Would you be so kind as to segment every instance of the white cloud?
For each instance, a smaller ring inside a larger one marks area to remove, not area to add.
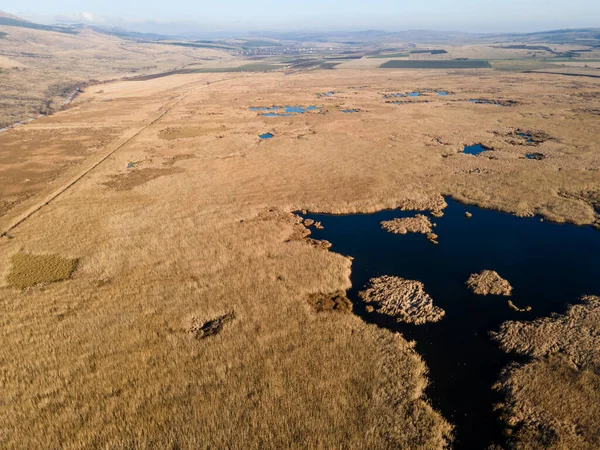
[[[104,22],[104,19],[100,16],[95,15],[89,12],[83,12],[82,14],[81,12],[81,17],[84,21],[92,23],[100,23]]]

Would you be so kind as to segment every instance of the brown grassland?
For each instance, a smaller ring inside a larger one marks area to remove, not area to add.
[[[495,336],[505,350],[514,351],[532,357],[531,361],[523,365],[509,368],[496,388],[506,393],[506,401],[501,407],[507,423],[516,430],[509,444],[510,448],[519,449],[539,448],[568,450],[600,448],[600,332],[600,297],[585,297],[582,304],[572,306],[565,315],[537,320],[531,323],[517,322],[506,322]]]
[[[151,80],[110,83],[82,94],[70,109],[0,135],[0,203],[0,232],[7,232],[0,240],[0,381],[0,448],[367,448],[440,449],[447,444],[452,428],[429,404],[423,393],[427,383],[427,369],[412,345],[401,336],[365,323],[344,308],[321,307],[350,287],[351,260],[304,238],[306,229],[292,211],[306,210],[339,213],[376,211],[385,208],[442,210],[444,195],[485,207],[579,224],[599,224],[597,205],[600,189],[600,123],[591,111],[600,108],[600,80],[478,70],[463,72],[344,69],[295,73],[175,75]],[[9,282],[15,254],[48,255],[79,261],[69,280],[17,289]],[[444,88],[451,96],[423,95],[430,103],[394,105],[383,102],[383,93]],[[323,110],[290,117],[263,117],[248,106],[323,105]],[[198,328],[232,313],[212,336],[196,340]],[[516,101],[512,107],[467,103],[474,97]],[[474,156],[462,154],[464,144],[482,143],[493,150]],[[524,158],[532,149],[546,156],[541,161]],[[517,136],[523,130],[537,137],[533,144]],[[359,108],[359,114],[341,114],[341,108]],[[337,95],[317,100],[316,93],[330,91]],[[591,376],[577,381],[594,390]],[[274,139],[262,141],[258,134],[272,132]],[[370,88],[357,90],[348,87],[367,84]]]

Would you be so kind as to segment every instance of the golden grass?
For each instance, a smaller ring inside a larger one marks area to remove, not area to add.
[[[446,313],[443,309],[433,305],[433,299],[425,292],[423,283],[417,281],[404,279],[399,277],[386,275],[371,279],[365,289],[358,294],[361,300],[373,307],[380,314],[384,314],[395,318],[399,322],[405,322],[417,325],[441,320]]]
[[[571,307],[565,315],[541,319],[531,322],[510,322],[503,324],[501,331],[494,336],[506,351],[512,350],[532,357],[531,361],[520,366],[516,365],[506,370],[496,388],[506,393],[506,400],[500,407],[507,424],[515,429],[508,448],[520,449],[541,448],[563,450],[600,448],[600,442],[600,338],[600,297],[585,297],[582,304]]]
[[[351,259],[325,250],[328,244],[304,239],[308,231],[291,211],[366,212],[389,208],[443,210],[443,192],[470,203],[525,215],[536,213],[558,220],[589,224],[596,220],[592,195],[598,186],[597,116],[571,111],[576,107],[597,108],[596,97],[579,98],[576,93],[597,91],[596,80],[561,80],[545,75],[491,74],[462,77],[415,72],[340,70],[291,75],[261,74],[216,75],[173,76],[149,81],[105,84],[100,94],[88,91],[72,109],[33,124],[39,144],[19,150],[27,128],[13,130],[12,146],[1,146],[7,160],[17,154],[29,163],[52,167],[49,153],[36,157],[46,138],[71,127],[115,127],[121,140],[148,125],[168,102],[195,88],[181,103],[11,232],[13,239],[0,239],[0,273],[10,272],[10,257],[24,247],[34,254],[82,255],[80,266],[72,280],[18,292],[6,283],[0,286],[0,328],[3,394],[0,398],[0,446],[4,448],[373,448],[440,449],[446,444],[451,427],[428,403],[423,394],[427,381],[425,364],[403,337],[364,323],[356,315],[314,310],[310,297],[346,291],[350,286]],[[247,110],[248,106],[278,104],[315,104],[315,92],[343,91],[330,113],[267,119]],[[446,99],[429,96],[430,104],[385,105],[378,92],[442,87],[455,93]],[[506,136],[518,128],[545,131],[552,137],[536,147],[549,157],[541,161],[524,160],[525,147],[511,144]],[[173,167],[181,170],[118,191],[104,185],[127,171]],[[190,339],[189,329],[194,319],[201,325],[234,310],[236,318],[208,339]],[[476,97],[518,99],[519,107],[504,108],[453,101]],[[212,132],[173,140],[161,139],[160,132],[167,127],[184,129],[191,126]],[[493,147],[492,158],[460,154],[463,145],[480,142]],[[344,101],[362,109],[360,114],[348,115],[335,112]],[[4,225],[18,208],[40,200],[36,194],[0,218]],[[259,143],[258,133],[274,130],[277,138]],[[367,77],[371,87],[355,94],[348,86],[364,85]],[[14,196],[28,183],[16,180]],[[127,170],[130,161],[147,161]],[[60,155],[60,145],[50,153]]]
[[[132,169],[127,172],[115,175],[112,175],[110,180],[105,182],[104,185],[115,190],[129,190],[155,179],[161,177],[174,174],[184,170],[176,167],[165,167],[163,168],[154,168]]]
[[[7,277],[7,281],[10,286],[19,289],[24,289],[38,284],[55,282],[69,279],[77,267],[78,260],[65,258],[57,255],[35,255],[21,252],[16,254],[11,258],[12,266],[11,270]]]
[[[497,295],[510,296],[512,292],[512,287],[509,282],[501,277],[497,272],[485,269],[478,273],[471,274],[469,278],[466,282],[467,287],[475,294],[484,296],[491,295]]]
[[[335,292],[337,293],[323,294],[313,294],[308,297],[308,302],[317,312],[332,311],[351,312],[353,308],[351,301],[346,296],[345,292]]]
[[[432,224],[428,217],[418,213],[415,217],[398,218],[388,221],[381,222],[382,228],[390,232],[397,234],[418,233],[427,234],[432,232]]]

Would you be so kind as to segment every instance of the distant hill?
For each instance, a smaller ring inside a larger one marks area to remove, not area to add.
[[[570,29],[554,30],[530,33],[512,34],[499,34],[489,35],[488,38],[505,42],[509,41],[530,43],[539,42],[554,44],[570,44],[587,45],[595,47],[600,47],[600,28],[586,28],[582,29]]]
[[[162,34],[152,33],[147,33],[131,31],[118,27],[107,28],[95,26],[86,26],[89,28],[97,32],[114,36],[124,39],[139,40],[162,40],[173,39],[173,36],[166,35]],[[84,25],[75,25],[78,27],[84,27]]]
[[[267,32],[246,33],[250,36],[263,37],[287,41],[306,42],[337,42],[349,44],[368,44],[386,42],[403,42],[427,44],[462,43],[485,43],[508,42],[531,43],[543,42],[553,44],[572,44],[596,47],[600,45],[600,28],[588,28],[584,29],[574,29],[554,30],[530,33],[499,33],[489,34],[448,31],[422,30],[412,30],[393,32],[389,32],[378,30],[373,30],[350,32]]]
[[[5,26],[18,27],[38,30],[43,31],[48,31],[64,33],[71,34],[78,34],[77,30],[71,27],[56,26],[52,26],[34,23],[25,20],[11,14],[0,11],[0,26]]]
[[[0,18],[12,19],[15,20],[23,22],[29,22],[26,20],[6,12],[0,10]]]

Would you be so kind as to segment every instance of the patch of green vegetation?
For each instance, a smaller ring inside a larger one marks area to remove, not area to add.
[[[17,253],[11,259],[12,267],[7,279],[9,285],[14,288],[23,289],[42,283],[47,283],[61,281],[70,278],[77,266],[79,260],[66,258],[56,255],[35,255],[24,253]]]
[[[419,49],[417,50],[413,50],[409,52],[412,54],[429,54],[433,55],[440,54],[444,54],[449,53],[445,50],[441,49]]]
[[[317,68],[322,69],[329,70],[333,69],[338,65],[342,63],[336,62],[326,62],[324,63],[323,63]]]
[[[460,69],[483,68],[491,68],[489,61],[485,60],[391,60],[378,67],[386,69],[390,68],[411,69]]]
[[[175,42],[153,41],[143,40],[137,42],[142,43],[146,43],[168,45],[184,47],[195,48],[214,48],[230,50],[237,50],[238,48],[231,46],[220,44],[211,44],[195,42]]]
[[[548,62],[575,62],[584,63],[591,62],[595,63],[596,62],[600,62],[600,59],[584,59],[576,58],[559,57],[555,58],[547,58],[541,59],[541,61]]]
[[[561,66],[535,59],[516,59],[514,60],[496,60],[491,62],[491,66],[496,70],[507,71],[518,71],[531,70],[551,68],[556,68]]]
[[[253,72],[273,70],[280,68],[282,66],[271,64],[266,63],[260,62],[262,63],[252,63],[248,64],[232,69],[233,72],[240,71],[253,71]]]
[[[390,54],[381,54],[369,56],[369,58],[400,58],[409,57],[409,54],[407,53],[394,53]]]
[[[10,18],[4,17],[0,17],[0,25],[18,27],[38,30],[45,31],[51,31],[68,34],[79,34],[79,31],[73,28],[62,27],[56,26],[49,26],[30,22],[26,22]]]
[[[171,71],[128,78],[127,81],[146,81],[173,75],[188,74],[213,73],[249,72],[258,72],[272,70],[282,67],[279,65],[260,63],[252,63],[237,67],[206,68],[183,69]]]

